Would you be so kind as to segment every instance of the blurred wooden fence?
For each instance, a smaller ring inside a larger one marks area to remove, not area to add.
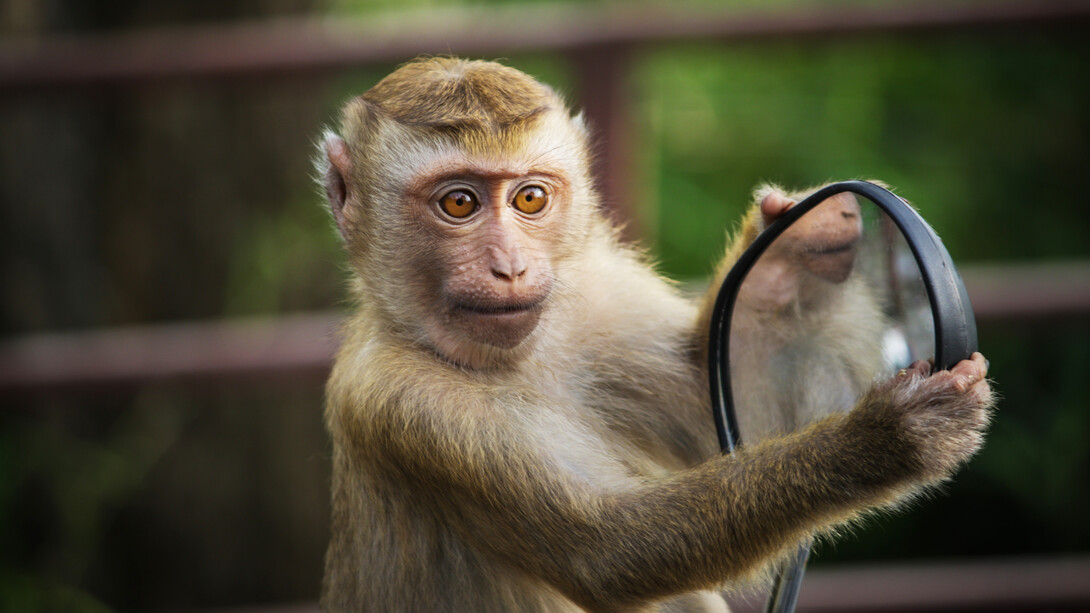
[[[1012,2],[838,5],[740,13],[616,3],[601,7],[572,5],[446,10],[377,18],[281,20],[267,23],[143,31],[109,36],[0,40],[0,98],[35,91],[60,91],[143,86],[150,84],[244,78],[259,80],[305,77],[368,65],[388,64],[429,53],[486,56],[538,51],[563,52],[571,57],[581,104],[604,140],[599,171],[607,203],[622,203],[631,165],[624,131],[626,70],[633,52],[650,45],[699,40],[746,45],[802,37],[818,42],[846,37],[1020,35],[1028,30],[1086,32],[1090,19],[1090,1],[1024,0]],[[0,342],[0,395],[83,392],[169,381],[322,379],[335,351],[337,313],[314,313],[259,320],[187,323],[74,333],[46,334]],[[1086,610],[1090,605],[1090,562],[1046,560],[999,564],[859,570],[840,574],[815,572],[802,593],[811,610]],[[963,272],[981,326],[997,322],[1042,325],[1090,318],[1090,261],[966,268]],[[613,209],[616,218],[631,219],[631,211]]]

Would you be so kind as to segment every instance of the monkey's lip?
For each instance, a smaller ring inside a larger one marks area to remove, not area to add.
[[[454,305],[454,310],[468,314],[494,317],[498,316],[519,315],[540,312],[544,300],[533,300],[524,302],[472,303],[459,303]]]
[[[814,246],[806,250],[809,254],[821,256],[822,255],[834,255],[848,253],[854,251],[858,243],[858,238],[854,238],[845,242],[828,246]]]
[[[509,349],[518,345],[537,327],[543,308],[544,299],[524,301],[474,301],[454,304],[452,309],[453,323],[459,326],[469,339],[492,346]]]

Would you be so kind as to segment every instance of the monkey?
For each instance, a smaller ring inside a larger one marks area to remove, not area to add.
[[[332,443],[331,531],[320,601],[326,611],[726,611],[722,587],[756,578],[805,540],[944,481],[980,447],[992,407],[984,357],[977,354],[946,372],[932,372],[924,361],[870,387],[857,402],[796,432],[747,445],[728,456],[718,452],[709,410],[706,343],[709,300],[692,301],[656,272],[641,249],[625,244],[603,214],[589,169],[590,129],[554,90],[516,69],[492,62],[431,56],[406,63],[343,107],[338,127],[324,132],[316,160],[317,173],[347,255],[353,300],[326,388],[325,419]],[[721,280],[737,252],[779,213],[771,204],[754,208],[715,274]]]

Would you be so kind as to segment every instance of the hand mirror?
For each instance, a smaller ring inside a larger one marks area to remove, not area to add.
[[[848,411],[873,382],[889,378],[915,361],[933,359],[936,369],[948,369],[977,350],[976,322],[962,281],[939,237],[911,206],[884,188],[864,181],[849,181],[826,186],[795,205],[761,233],[732,267],[719,291],[710,327],[709,368],[713,410],[721,448],[730,453],[743,439],[756,440],[794,430],[835,411]],[[809,552],[808,541],[778,575],[765,611],[793,612]]]

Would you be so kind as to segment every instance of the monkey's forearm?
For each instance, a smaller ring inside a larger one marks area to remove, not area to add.
[[[891,502],[915,484],[916,468],[903,457],[913,455],[905,442],[893,437],[880,449],[874,449],[869,426],[854,424],[844,415],[822,422],[804,434],[767,442],[728,457],[721,457],[668,480],[606,499],[599,528],[608,527],[602,540],[577,554],[590,557],[585,567],[613,570],[610,575],[594,578],[602,602],[615,602],[618,595],[640,595],[649,598],[682,590],[708,588],[759,570],[764,563],[790,550],[802,538],[853,518],[863,509]],[[623,555],[615,556],[611,544],[624,543]]]

